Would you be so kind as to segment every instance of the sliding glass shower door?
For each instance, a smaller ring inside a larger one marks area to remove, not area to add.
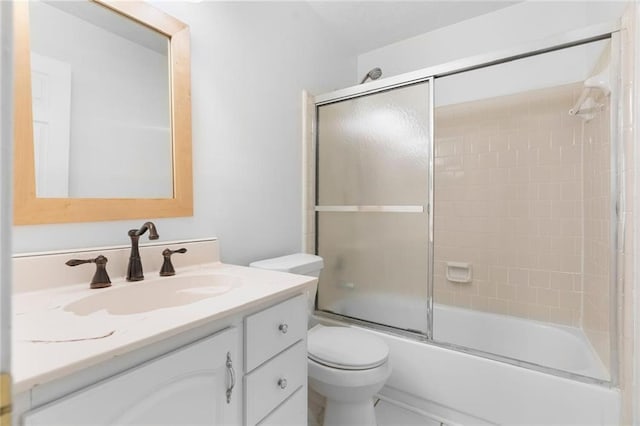
[[[317,229],[317,253],[325,259],[325,266],[319,282],[318,309],[324,311],[423,334],[427,334],[429,221],[428,216],[430,128],[429,80],[421,83],[324,105],[318,107],[317,178],[316,223]]]
[[[389,79],[386,87],[358,86],[317,97],[316,207],[316,252],[326,260],[318,288],[317,310],[372,324],[404,330],[437,345],[588,382],[618,383],[620,253],[624,244],[624,185],[619,167],[625,164],[625,150],[619,148],[620,127],[620,34],[607,33],[529,52],[525,50],[497,60],[490,56],[477,63],[470,59]]]

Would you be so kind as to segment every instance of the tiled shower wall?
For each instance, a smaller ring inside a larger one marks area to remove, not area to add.
[[[566,114],[582,90],[580,83],[498,98],[438,108],[436,112],[436,258],[435,298],[438,302],[475,309],[582,327],[605,365],[609,366],[610,318],[610,113],[608,97],[597,100],[603,107],[587,122]],[[472,263],[474,279],[469,285],[446,281],[445,270],[447,261],[461,261]]]
[[[435,298],[437,302],[490,312],[577,326],[581,321],[583,219],[582,146],[581,142],[582,120],[567,114],[583,88],[581,83],[567,85],[436,108],[435,219]],[[445,275],[447,262],[469,262],[472,266],[473,281],[466,284],[449,282]]]

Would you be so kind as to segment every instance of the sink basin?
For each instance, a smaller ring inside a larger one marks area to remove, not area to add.
[[[142,313],[160,309],[177,307],[194,303],[205,299],[222,295],[240,286],[242,282],[241,278],[237,276],[224,274],[203,274],[199,275],[181,275],[170,277],[165,277],[133,283],[117,284],[110,288],[96,291],[95,293],[73,302],[65,306],[63,310],[82,316],[86,316],[105,309],[109,315],[126,315]]]

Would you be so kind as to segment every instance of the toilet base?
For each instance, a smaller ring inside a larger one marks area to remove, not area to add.
[[[308,385],[313,390],[326,398],[323,426],[376,426],[374,406],[374,396],[382,389],[392,370],[388,358],[381,359],[381,364],[371,368],[359,369],[345,369],[332,367],[308,358]],[[352,348],[351,351],[358,351],[360,348]],[[310,333],[310,339],[314,336]]]
[[[355,403],[351,402],[345,403],[327,398],[326,403],[323,426],[377,426],[375,417],[374,404],[373,398],[368,400]]]

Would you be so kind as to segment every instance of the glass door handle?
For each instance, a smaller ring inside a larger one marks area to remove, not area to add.
[[[422,205],[325,205],[321,206],[315,206],[315,212],[381,212],[404,213],[423,213],[426,208]]]

